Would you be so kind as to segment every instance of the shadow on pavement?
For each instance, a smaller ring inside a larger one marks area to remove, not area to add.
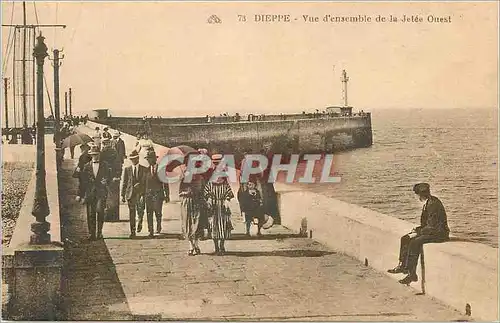
[[[86,241],[87,234],[86,214],[85,207],[75,201],[78,180],[71,178],[74,161],[68,160],[63,163],[62,168],[59,172],[59,194],[61,213],[61,234],[65,242],[64,249],[64,262],[62,284],[62,304],[61,309],[66,320],[124,320],[132,317],[121,283],[118,278],[112,259],[103,240],[93,241]],[[111,306],[115,307],[114,311],[109,310]]]
[[[288,233],[278,234],[264,234],[260,236],[252,235],[253,236],[248,236],[242,233],[238,234],[239,233],[234,233],[236,234],[231,234],[231,236],[230,240],[276,240],[294,238],[305,238],[299,234]]]
[[[226,251],[224,256],[248,257],[273,257],[271,256],[280,257],[321,257],[329,255],[336,254],[336,252],[327,251],[309,250],[277,250],[275,251]]]
[[[147,235],[139,235],[133,238],[131,238],[127,235],[128,236],[105,236],[104,239],[107,240],[140,240],[163,239],[167,239],[180,240],[180,234],[161,233],[154,236],[155,237],[150,237]]]

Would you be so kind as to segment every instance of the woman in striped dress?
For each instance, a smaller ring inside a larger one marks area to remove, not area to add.
[[[199,239],[203,236],[203,227],[200,222],[206,211],[206,208],[203,188],[204,190],[205,182],[203,176],[200,174],[195,174],[189,184],[181,181],[179,189],[179,195],[181,199],[181,212],[182,230],[185,237],[189,242],[190,249],[189,250],[188,255],[193,256],[201,253],[198,243]],[[183,176],[187,176],[186,172]]]
[[[218,256],[224,254],[225,250],[225,245],[224,247],[225,240],[229,239],[233,227],[231,221],[231,213],[228,202],[235,197],[225,176],[216,181],[208,181],[205,186],[204,193],[208,209],[211,214],[211,224],[210,222],[212,237],[215,247],[215,252]],[[223,157],[219,153],[212,156],[212,161],[216,167],[222,158]]]

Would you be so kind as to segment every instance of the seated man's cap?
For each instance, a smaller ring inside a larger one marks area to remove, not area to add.
[[[427,183],[417,183],[419,184],[415,184],[413,188],[413,191],[417,194],[424,192],[429,192],[430,190],[430,185]]]

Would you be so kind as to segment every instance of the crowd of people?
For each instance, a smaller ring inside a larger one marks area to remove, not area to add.
[[[89,240],[103,239],[102,232],[104,221],[119,220],[119,201],[128,205],[130,224],[130,233],[129,238],[134,239],[143,229],[143,219],[146,212],[147,228],[150,239],[162,232],[163,203],[168,203],[170,199],[169,185],[161,181],[158,176],[159,168],[157,162],[158,158],[152,142],[146,134],[139,135],[135,146],[130,154],[126,155],[124,143],[118,130],[111,134],[106,126],[102,132],[96,127],[91,143],[80,145],[82,152],[73,176],[80,180],[77,201],[86,204]],[[193,256],[201,253],[199,241],[207,236],[213,240],[216,255],[225,254],[225,241],[229,239],[234,228],[229,203],[235,196],[226,177],[220,177],[215,181],[211,176],[224,157],[220,154],[211,154],[212,166],[208,171],[202,174],[189,174],[186,163],[180,166],[182,177],[192,176],[192,181],[181,181],[179,192],[181,208],[182,237],[188,241],[188,255]],[[240,184],[237,196],[246,224],[246,234],[250,237],[250,229],[253,222],[258,228],[257,235],[261,235],[261,230],[265,225],[270,226],[278,206],[268,207],[276,202],[274,189],[263,177],[253,176],[249,182]],[[207,149],[199,149],[197,153],[209,155]],[[140,159],[146,159],[148,167],[140,164]],[[126,158],[131,162],[129,166],[123,167]]]

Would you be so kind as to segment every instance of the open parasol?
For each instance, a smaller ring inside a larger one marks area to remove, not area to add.
[[[186,145],[182,145],[174,147],[173,147],[169,149],[166,155],[169,156],[174,156],[179,155],[184,157],[183,161],[178,160],[174,160],[170,161],[166,168],[166,172],[171,172],[177,167],[181,165],[185,162],[187,157],[190,155],[197,155],[199,154],[198,150]]]
[[[74,147],[75,146],[88,143],[94,141],[91,137],[86,134],[80,133],[76,133],[69,136],[63,140],[62,144],[62,148]]]

